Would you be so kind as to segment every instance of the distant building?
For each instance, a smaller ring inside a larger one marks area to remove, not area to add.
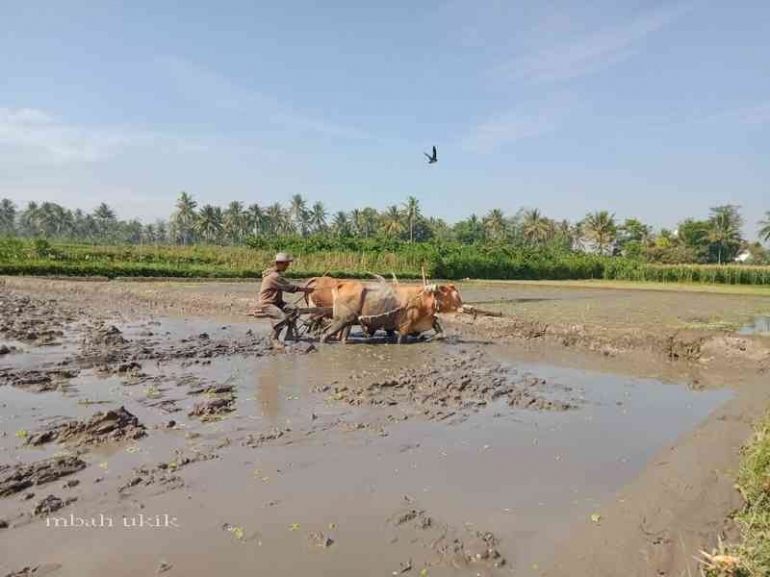
[[[745,250],[744,250],[735,257],[735,262],[740,263],[746,263],[751,262],[753,256],[749,251]]]

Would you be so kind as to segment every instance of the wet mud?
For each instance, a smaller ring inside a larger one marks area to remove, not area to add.
[[[761,337],[725,333],[673,332],[650,339],[648,332],[524,319],[448,317],[449,338],[400,346],[376,339],[346,346],[302,341],[277,349],[270,347],[267,324],[246,320],[254,287],[114,288],[114,283],[19,284],[16,280],[0,290],[0,544],[0,575],[180,575],[239,574],[243,566],[271,574],[521,575],[618,574],[619,561],[596,554],[610,539],[630,558],[627,574],[644,574],[653,557],[659,575],[675,575],[692,561],[670,536],[667,555],[651,555],[654,538],[638,530],[639,521],[663,507],[681,521],[672,522],[696,548],[707,537],[686,523],[692,498],[670,486],[704,486],[697,498],[702,505],[714,494],[723,495],[735,440],[745,431],[764,394],[750,379],[761,378],[768,359]],[[559,296],[510,296],[516,306],[546,306]],[[672,446],[699,457],[659,466]],[[730,499],[699,507],[721,521]],[[667,482],[647,472],[668,466]],[[586,573],[581,556],[599,564]],[[723,471],[711,482],[715,461]]]

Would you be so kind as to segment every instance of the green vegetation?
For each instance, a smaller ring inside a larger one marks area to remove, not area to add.
[[[711,577],[721,577],[725,575],[755,577],[770,575],[770,414],[758,427],[754,438],[745,451],[739,472],[737,484],[745,501],[743,509],[737,513],[734,519],[741,533],[742,542],[738,544],[722,546],[718,553],[722,555],[723,566],[713,562],[714,567],[706,573]],[[732,565],[732,572],[726,571]]]
[[[483,219],[473,215],[450,226],[440,219],[423,216],[418,199],[410,197],[401,205],[378,211],[370,207],[330,215],[320,201],[311,205],[300,195],[293,196],[287,208],[278,203],[266,207],[233,201],[224,209],[209,204],[200,207],[189,194],[181,192],[170,219],[146,225],[136,220],[121,221],[104,202],[89,214],[50,203],[29,203],[21,212],[7,199],[0,201],[0,244],[0,274],[247,278],[258,277],[277,250],[291,251],[298,258],[291,272],[298,277],[327,273],[357,277],[367,276],[367,272],[394,273],[403,278],[419,278],[422,267],[432,278],[543,279],[611,279],[642,282],[675,282],[762,285],[770,284],[770,253],[758,243],[745,243],[740,234],[743,220],[737,206],[715,206],[707,220],[685,219],[675,231],[658,231],[633,218],[619,224],[609,211],[594,211],[577,223],[550,220],[536,209],[521,210],[511,217],[494,208]],[[759,234],[768,239],[770,213],[759,225]],[[732,264],[737,255],[754,266]]]
[[[296,254],[296,261],[289,272],[296,277],[318,276],[324,273],[349,277],[367,277],[369,272],[394,273],[400,278],[420,278],[422,270],[431,278],[455,279],[472,278],[520,280],[565,280],[598,279],[640,282],[721,284],[730,285],[770,285],[770,267],[738,265],[659,265],[624,257],[523,247],[517,248],[499,245],[464,245],[457,243],[413,243],[388,239],[336,239],[332,237],[293,237],[282,239],[260,239],[252,242],[252,247],[91,245],[58,243],[53,244],[43,239],[32,241],[13,239],[0,241],[0,275],[96,276],[114,277],[258,278],[271,261],[279,247]]]

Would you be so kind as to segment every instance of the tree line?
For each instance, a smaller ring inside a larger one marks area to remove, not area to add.
[[[634,218],[619,223],[614,214],[603,210],[589,213],[578,222],[549,219],[537,209],[522,209],[511,216],[495,208],[482,217],[475,214],[451,225],[442,219],[423,215],[418,199],[410,196],[402,205],[392,205],[381,211],[370,207],[330,213],[321,201],[310,204],[302,195],[294,195],[286,206],[279,203],[264,206],[233,201],[224,208],[209,204],[199,205],[190,194],[182,191],[169,218],[145,224],[138,220],[120,220],[112,208],[103,203],[90,213],[48,202],[30,202],[21,210],[8,199],[0,200],[0,235],[8,237],[42,238],[59,241],[111,244],[242,245],[261,246],[291,239],[295,246],[298,239],[337,241],[350,247],[350,241],[380,239],[410,244],[425,243],[491,244],[565,251],[583,251],[609,255],[622,255],[652,262],[673,263],[721,263],[733,261],[739,253],[748,253],[754,263],[770,263],[770,255],[759,243],[749,244],[741,235],[744,220],[738,205],[713,206],[707,219],[686,218],[675,230],[656,230]],[[770,243],[770,214],[769,210],[758,224],[759,239]]]

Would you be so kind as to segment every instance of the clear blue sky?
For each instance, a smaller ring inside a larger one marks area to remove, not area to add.
[[[0,4],[0,198],[48,200],[89,209],[104,199],[124,217],[167,217],[180,190],[191,192],[200,202],[224,203],[232,199],[268,204],[300,193],[337,211],[367,204],[381,208],[415,194],[426,212],[452,220],[498,207],[511,214],[521,207],[538,207],[549,217],[578,219],[590,210],[609,208],[620,218],[637,217],[656,226],[672,226],[686,216],[706,217],[710,206],[727,203],[742,204],[750,238],[755,238],[756,222],[770,206],[770,4],[767,0],[577,1],[394,0],[389,2],[290,0],[279,2],[226,1],[3,0]],[[439,146],[439,164],[428,166],[421,152],[434,143]]]

